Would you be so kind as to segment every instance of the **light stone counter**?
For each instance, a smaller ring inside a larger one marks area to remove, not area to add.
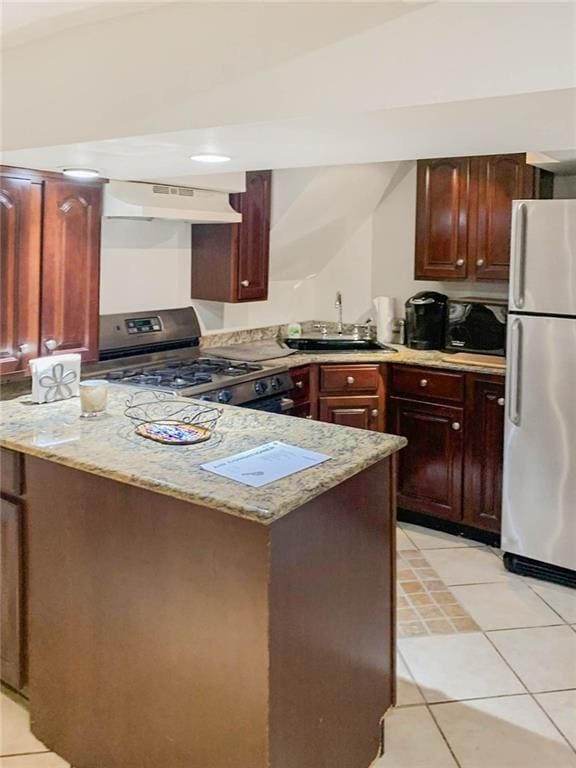
[[[219,406],[222,414],[213,437],[207,442],[192,446],[165,446],[138,436],[134,433],[135,424],[124,414],[126,399],[138,389],[111,384],[108,414],[100,419],[84,420],[79,418],[80,406],[78,398],[45,405],[32,404],[26,396],[0,403],[0,446],[115,480],[266,524],[271,523],[402,448],[408,442],[401,437],[228,406]],[[257,489],[251,488],[200,469],[201,464],[253,448],[276,439],[332,456],[331,461]]]
[[[291,356],[265,361],[263,365],[283,364],[292,368],[315,363],[388,363],[414,365],[463,372],[491,374],[505,376],[505,369],[491,366],[467,365],[459,361],[452,362],[442,359],[448,356],[446,352],[438,351],[422,351],[410,349],[402,345],[389,344],[397,351],[393,353],[382,351],[320,352],[297,352]]]

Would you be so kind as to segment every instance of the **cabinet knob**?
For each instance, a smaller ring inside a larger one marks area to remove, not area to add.
[[[458,422],[453,422],[451,425],[451,426],[454,431],[460,431],[461,428],[461,424]]]
[[[352,376],[347,376],[346,379],[347,384],[351,385],[355,383],[355,378]]]
[[[428,380],[424,378],[422,379],[421,379],[419,383],[420,387],[425,388],[428,386]]]
[[[458,260],[457,258],[456,265],[457,267],[461,267],[463,266],[465,262],[463,258],[459,258]]]
[[[505,399],[504,397],[500,397],[497,402],[499,406],[504,406],[505,404]]]
[[[371,416],[373,419],[377,419],[379,415],[379,410],[377,409],[372,409],[371,414]]]
[[[45,346],[48,351],[54,351],[58,346],[58,342],[54,339],[48,339],[43,342]]]
[[[476,265],[477,267],[481,267],[484,266],[485,262],[485,260],[481,258],[476,260]]]
[[[312,414],[307,414],[305,417],[305,419],[311,420],[313,418]]]
[[[241,282],[241,286],[246,287],[248,287],[250,285],[250,281],[248,280],[242,280]]]
[[[31,348],[29,343],[23,343],[18,346],[18,356],[23,356],[29,353]]]
[[[304,382],[301,380],[295,382],[295,387],[299,389],[303,389],[304,385]]]

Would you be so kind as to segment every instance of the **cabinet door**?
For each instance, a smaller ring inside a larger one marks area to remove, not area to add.
[[[5,374],[27,369],[28,359],[38,356],[40,298],[41,185],[27,179],[0,177],[0,373]]]
[[[534,169],[526,164],[526,154],[513,154],[476,157],[471,159],[471,178],[469,244],[469,276],[478,280],[507,280],[509,276],[512,200],[530,198],[534,196]]]
[[[102,187],[77,184],[56,180],[45,181],[43,213],[44,221],[42,277],[42,302],[41,335],[42,354],[80,353],[84,360],[96,360],[98,356],[99,278]]]
[[[231,204],[242,213],[243,219],[241,224],[237,225],[238,230],[237,281],[237,301],[264,300],[268,295],[270,211],[271,203],[271,171],[247,172],[246,179],[247,188],[244,194],[232,196]]]
[[[503,379],[479,375],[469,375],[468,380],[467,423],[471,438],[467,441],[465,461],[464,520],[469,525],[496,532],[500,531],[502,493],[505,388]]]
[[[392,421],[390,431],[408,438],[408,445],[399,453],[398,466],[398,506],[405,509],[432,515],[454,521],[460,521],[462,516],[463,440],[463,408],[447,406],[392,397],[390,401]]]
[[[22,688],[24,672],[23,588],[22,513],[21,506],[0,497],[0,522],[1,576],[0,597],[1,643],[0,648],[2,680],[14,688]]]
[[[319,420],[325,422],[346,426],[377,431],[383,431],[383,409],[380,405],[380,398],[376,396],[353,396],[349,397],[344,396],[340,397],[319,397]]]
[[[468,158],[447,158],[418,161],[416,224],[415,279],[439,280],[450,279],[462,279],[467,277],[468,212],[470,163]]]

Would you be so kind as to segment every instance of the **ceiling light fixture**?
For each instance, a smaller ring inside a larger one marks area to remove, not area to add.
[[[189,158],[194,161],[206,163],[222,163],[230,161],[231,159],[229,156],[217,154],[205,153],[194,155]]]
[[[67,176],[72,178],[83,179],[89,179],[96,178],[100,177],[100,172],[94,169],[82,168],[62,168],[62,173]]]

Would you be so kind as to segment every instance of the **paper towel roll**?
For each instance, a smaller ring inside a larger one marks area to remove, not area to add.
[[[395,297],[377,296],[373,301],[376,314],[376,324],[377,338],[380,343],[388,343],[393,340],[395,313]]]

